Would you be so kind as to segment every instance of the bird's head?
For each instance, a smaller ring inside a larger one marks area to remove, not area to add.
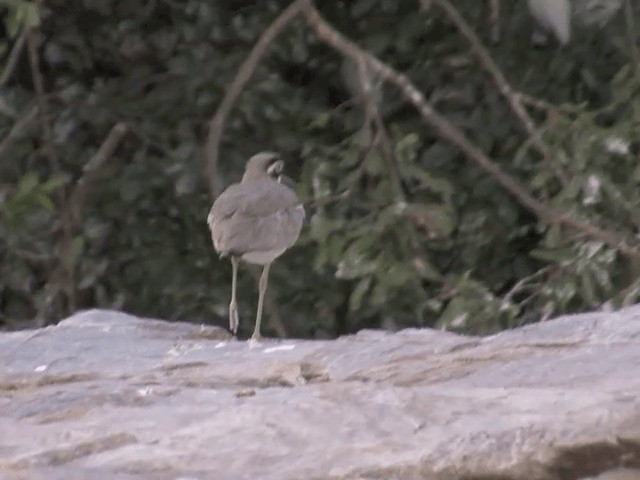
[[[280,159],[278,154],[271,152],[261,152],[251,157],[246,164],[245,170],[242,181],[253,180],[257,180],[262,178],[269,177],[276,179],[282,174],[284,167],[284,161]]]

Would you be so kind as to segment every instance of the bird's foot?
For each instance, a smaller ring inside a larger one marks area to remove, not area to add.
[[[229,306],[229,328],[231,332],[234,336],[237,334],[237,330],[239,325],[239,319],[237,306],[235,302],[231,302]]]
[[[255,332],[249,340],[248,343],[250,347],[257,346],[261,343],[262,338],[260,334],[257,334]]]

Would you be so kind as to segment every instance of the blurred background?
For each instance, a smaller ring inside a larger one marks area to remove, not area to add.
[[[204,161],[208,125],[234,75],[258,38],[289,1],[131,0],[0,0],[0,329],[30,328],[52,324],[78,310],[95,307],[120,309],[143,316],[227,326],[231,262],[215,257],[205,219],[213,199]],[[247,157],[263,149],[280,152],[306,206],[307,219],[300,241],[272,266],[263,334],[326,339],[365,328],[438,327],[469,333],[486,333],[541,320],[563,313],[615,307],[636,302],[640,293],[640,265],[611,246],[536,217],[452,145],[439,139],[394,89],[318,41],[303,19],[296,19],[270,47],[225,124],[214,191],[240,179]],[[610,231],[634,244],[640,224],[640,74],[636,26],[640,25],[640,5],[632,0],[510,1],[451,0],[509,83],[522,97],[546,151],[526,131],[493,79],[470,52],[468,42],[436,2],[383,0],[317,1],[324,18],[353,41],[411,79],[433,107],[538,199],[580,220]],[[243,265],[239,278],[240,328],[243,337],[252,331],[257,293],[255,272]]]

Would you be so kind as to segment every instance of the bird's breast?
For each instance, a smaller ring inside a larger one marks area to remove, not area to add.
[[[287,248],[277,248],[269,250],[261,251],[251,251],[244,253],[241,257],[242,260],[247,263],[261,265],[266,265],[271,263],[283,253]]]

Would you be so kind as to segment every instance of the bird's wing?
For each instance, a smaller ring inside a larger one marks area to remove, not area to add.
[[[296,242],[300,233],[304,218],[304,211],[301,205],[291,208],[286,208],[266,216],[257,217],[244,215],[237,213],[231,217],[229,227],[220,238],[219,245],[222,251],[241,256],[248,253],[272,252],[274,259]]]
[[[271,181],[266,182],[254,182],[246,184],[234,184],[227,188],[215,201],[210,211],[209,218],[215,220],[222,219],[239,212],[246,215],[262,217],[286,208],[295,207],[301,203],[294,190],[285,185]]]
[[[289,248],[296,241],[301,229],[304,217],[304,210],[295,192],[288,186],[271,181],[233,184],[214,202],[208,218],[215,248],[220,252],[241,255],[247,252]]]

